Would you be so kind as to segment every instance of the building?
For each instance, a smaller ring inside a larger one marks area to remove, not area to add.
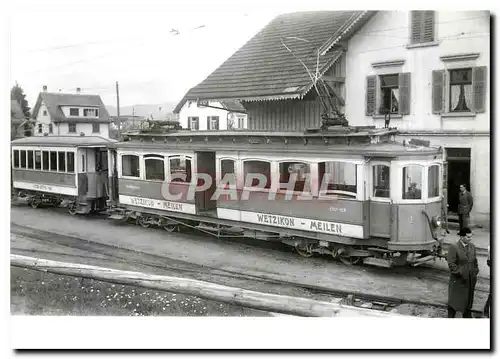
[[[243,129],[247,127],[247,117],[245,108],[237,101],[195,101],[184,98],[174,109],[174,113],[179,115],[179,122],[182,128],[197,130],[216,130]]]
[[[89,136],[97,136],[105,138],[109,138],[109,129],[110,117],[99,95],[94,95],[82,94],[79,89],[74,94],[66,93],[49,93],[44,85],[44,90],[39,95],[37,101],[33,110],[32,117],[35,121],[34,136],[56,136],[60,135]]]
[[[471,191],[475,201],[471,217],[472,224],[489,225],[490,201],[489,123],[490,117],[487,89],[489,88],[490,36],[489,12],[481,11],[450,12],[358,11],[322,11],[286,14],[278,16],[237,51],[202,82],[188,91],[184,99],[196,102],[238,100],[248,112],[248,129],[276,131],[304,131],[311,128],[318,129],[327,123],[324,119],[343,119],[344,114],[350,125],[386,127],[386,113],[390,121],[389,126],[398,128],[400,140],[420,139],[445,148],[448,160],[444,183],[451,219],[456,210],[458,183],[466,183]]]
[[[32,130],[33,124],[30,120],[26,118],[19,103],[15,100],[11,100],[11,140],[19,138],[27,137],[32,136]]]
[[[489,225],[490,209],[490,101],[488,94],[490,86],[490,13],[485,11],[382,11],[376,14],[348,40],[346,67],[346,114],[350,124],[384,126],[385,116],[390,112],[390,126],[398,128],[402,140],[413,138],[430,141],[432,145],[443,146],[446,150],[448,162],[447,187],[450,218],[457,210],[459,184],[466,184],[474,198],[474,206],[471,215],[472,224]]]

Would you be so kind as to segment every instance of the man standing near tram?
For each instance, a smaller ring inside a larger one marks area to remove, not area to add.
[[[479,272],[475,246],[470,242],[472,238],[472,234],[469,228],[461,229],[459,234],[460,238],[456,243],[450,245],[447,255],[447,260],[450,271],[450,277],[448,299],[448,318],[454,318],[457,311],[462,313],[463,318],[471,318],[471,312],[474,296],[475,287],[477,280],[477,276]]]
[[[465,184],[461,184],[460,187],[458,206],[459,228],[459,232],[465,228],[470,228],[469,225],[470,212],[471,212],[473,205],[473,199],[471,193],[466,190]]]

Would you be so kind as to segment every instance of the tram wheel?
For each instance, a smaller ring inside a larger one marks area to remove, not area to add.
[[[147,217],[141,217],[143,216],[137,218],[139,219],[137,220],[140,225],[144,228],[149,228],[151,224],[148,221],[149,218]]]
[[[356,257],[343,255],[339,255],[338,257],[341,262],[346,265],[355,265],[359,263],[361,259],[361,257]]]
[[[77,213],[77,204],[75,203],[73,203],[69,205],[68,210],[69,214],[73,216],[75,216]]]
[[[168,232],[173,232],[177,230],[178,230],[178,225],[176,224],[167,224],[162,227]]]
[[[299,255],[300,255],[303,257],[308,258],[312,257],[314,253],[313,254],[312,248],[313,250],[313,245],[311,244],[307,244],[303,246],[297,245],[295,248],[295,249]]]
[[[42,201],[34,199],[36,200],[29,201],[31,202],[29,203],[32,208],[35,209],[39,208],[39,207],[41,203],[41,202]]]

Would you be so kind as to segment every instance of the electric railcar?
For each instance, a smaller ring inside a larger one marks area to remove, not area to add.
[[[308,257],[316,253],[330,255],[347,264],[361,263],[384,267],[407,264],[417,265],[442,255],[442,217],[444,213],[444,149],[395,141],[396,130],[367,127],[343,127],[332,130],[300,133],[249,131],[175,131],[164,133],[128,133],[125,141],[102,143],[100,149],[107,148],[108,183],[106,193],[110,218],[120,220],[133,219],[145,228],[155,224],[171,232],[189,226],[221,237],[244,237],[278,241],[293,246],[300,255]],[[83,197],[75,203],[89,209],[88,200],[82,202]],[[16,139],[13,143],[13,152],[21,145]]]

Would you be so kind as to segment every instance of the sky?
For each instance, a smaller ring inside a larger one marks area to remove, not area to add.
[[[23,22],[10,22],[10,74],[12,86],[16,81],[23,87],[32,108],[43,85],[47,85],[49,92],[75,92],[78,86],[84,93],[100,94],[106,105],[116,105],[115,83],[119,81],[120,95],[120,105],[149,104],[179,101],[188,90],[203,80],[278,14],[274,12],[264,13],[254,13],[242,11],[216,12],[157,11],[153,12],[118,12],[113,14],[98,12],[80,12],[28,13],[23,15]]]

